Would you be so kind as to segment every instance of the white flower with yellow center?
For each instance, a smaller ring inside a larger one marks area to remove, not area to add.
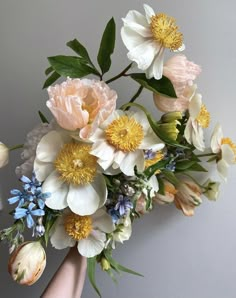
[[[184,51],[183,36],[176,24],[175,19],[163,13],[155,14],[154,10],[149,6],[144,4],[145,16],[134,10],[129,11],[126,17],[123,19],[124,25],[121,30],[121,36],[125,45],[129,51],[127,55],[130,60],[136,62],[139,69],[145,71],[148,78],[152,78],[153,77],[158,80],[162,77],[163,67],[164,50],[167,48],[173,51]]]
[[[106,174],[114,174],[116,172],[122,171],[126,176],[134,176],[134,167],[136,166],[139,171],[144,170],[145,165],[144,150],[150,148],[154,145],[156,145],[157,150],[161,150],[165,146],[154,133],[151,128],[145,114],[141,111],[137,112],[126,112],[119,110],[117,110],[107,119],[91,138],[91,141],[94,143],[92,147],[91,153],[98,158],[97,163],[102,167]]]
[[[230,164],[235,164],[236,162],[236,144],[232,142],[233,141],[229,138],[224,138],[223,135],[222,129],[220,124],[217,124],[213,132],[211,139],[211,146],[212,152],[217,154],[218,155],[217,162],[217,169],[221,177],[226,181],[228,172],[228,168]]]
[[[78,251],[81,255],[89,258],[97,255],[101,253],[105,246],[106,240],[106,233],[112,233],[114,230],[114,225],[111,218],[103,209],[99,209],[93,215],[81,216],[67,211],[60,217],[56,221],[52,231],[50,239],[52,246],[58,249],[62,249],[75,246],[77,242]]]
[[[34,169],[36,177],[39,181],[44,181],[42,188],[42,192],[48,192],[52,195],[46,200],[46,204],[50,209],[60,210],[66,208],[67,206],[75,213],[81,215],[89,215],[94,213],[99,208],[104,205],[107,195],[107,190],[105,180],[102,174],[97,172],[97,158],[90,154],[91,146],[90,144],[76,142],[63,132],[51,131],[41,139],[37,147],[36,154],[36,158],[34,164]]]
[[[204,104],[202,104],[202,96],[199,94],[195,94],[191,99],[190,103],[189,104],[189,119],[188,119],[184,133],[184,135],[188,143],[194,145],[196,149],[200,151],[204,151],[205,147],[204,139],[204,135],[203,128],[207,128],[209,125],[210,119],[210,115],[206,108]]]

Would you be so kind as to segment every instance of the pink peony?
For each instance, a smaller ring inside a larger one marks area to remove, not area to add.
[[[80,129],[80,137],[84,139],[88,138],[102,122],[106,120],[111,113],[115,110],[117,95],[115,91],[110,89],[103,81],[99,81],[86,79],[68,79],[59,85],[52,86],[48,88],[49,99],[47,102],[47,106],[51,111],[60,126],[67,130],[75,131],[76,129]]]
[[[154,94],[154,102],[158,109],[164,112],[177,111],[185,111],[188,107],[189,100],[193,93],[193,82],[200,73],[201,71],[201,67],[192,62],[188,61],[184,55],[176,55],[171,58],[165,63],[164,68],[163,74],[170,79],[174,87],[178,99],[166,97],[162,95],[158,94]]]

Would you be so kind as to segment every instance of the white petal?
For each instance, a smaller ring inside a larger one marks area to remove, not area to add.
[[[138,170],[141,171],[144,169],[144,155],[142,150],[136,150],[135,152],[131,152],[127,153],[125,157],[120,165],[120,168],[123,173],[128,176],[133,176],[134,174],[134,166],[136,165]]]
[[[217,169],[221,177],[224,181],[227,181],[228,169],[229,165],[222,159],[217,163]]]
[[[105,136],[105,134],[103,130],[99,128],[97,128],[95,132],[93,134],[89,139],[93,142],[95,142],[99,140],[104,140]]]
[[[199,94],[195,94],[195,95],[190,102],[189,107],[189,111],[190,117],[194,118],[195,119],[196,119],[200,112],[202,104],[202,96]]]
[[[132,114],[134,115],[130,114],[130,116],[131,116],[140,124],[141,124],[144,131],[146,132],[150,127],[150,125],[147,119],[147,117],[143,111],[139,111],[134,113]]]
[[[81,240],[78,243],[78,250],[81,255],[86,257],[88,258],[93,257],[101,253],[105,245],[106,238],[105,233],[101,232],[98,230],[94,231],[92,231],[92,232],[88,237],[88,238]]]
[[[223,144],[221,147],[222,153],[222,159],[225,160],[226,163],[230,164],[234,164],[235,157],[234,152],[231,147],[227,144]]]
[[[221,143],[223,136],[222,128],[220,124],[218,123],[217,123],[212,134],[211,141],[211,148],[213,153],[218,153],[221,149]]]
[[[193,127],[192,129],[192,120],[193,119],[189,118],[186,124],[185,131],[184,130],[184,135],[186,139],[189,144],[192,144],[192,139],[191,139]]]
[[[149,179],[149,183],[152,188],[150,195],[151,193],[151,197],[153,197],[155,194],[155,192],[158,192],[159,188],[158,180],[157,179],[155,175],[154,175]]]
[[[121,151],[117,151],[115,154],[114,161],[114,163],[112,167],[115,169],[117,169],[119,167],[126,155],[123,151],[119,150]]]
[[[100,208],[104,205],[107,198],[107,188],[105,179],[103,175],[98,173],[94,180],[91,184],[91,185],[94,189],[99,197],[99,208]]]
[[[141,144],[139,147],[141,149],[148,149],[155,148],[155,151],[158,151],[164,148],[165,144],[158,138],[152,130],[150,127],[149,132],[149,133],[145,135]]]
[[[67,207],[67,203],[66,198],[68,192],[68,188],[67,184],[62,181],[56,171],[54,171],[49,175],[45,181],[42,186],[42,192],[48,192],[51,194],[49,198],[47,198],[45,203],[48,207],[52,209],[59,210],[63,209]]]
[[[101,209],[98,209],[94,215],[92,215],[93,221],[93,227],[96,229],[98,229],[103,232],[108,233],[110,233],[115,230],[113,229],[115,228],[113,223],[112,220],[111,216],[107,214],[105,210]]]
[[[42,182],[43,181],[45,180],[54,169],[54,167],[53,163],[43,162],[42,162],[36,158],[34,162],[34,170],[37,180]]]
[[[90,152],[91,154],[96,156],[102,160],[111,160],[111,162],[113,161],[115,148],[107,143],[105,140],[102,140],[97,142],[92,146],[92,150]],[[104,168],[102,165],[101,166]]]
[[[154,58],[157,53],[159,49],[157,46],[157,45],[158,44],[151,40],[148,40],[144,42],[136,47],[132,49],[131,49],[127,55],[129,59],[136,62],[138,66],[138,68],[142,70],[146,70],[152,63],[154,59]]]
[[[143,27],[149,28],[149,25],[147,21],[146,17],[139,12],[135,10],[130,10],[132,11],[129,11],[125,18],[122,19],[124,23],[125,26],[132,26],[133,24],[137,24]]]
[[[121,30],[121,37],[124,44],[127,48],[129,50],[130,50],[136,47],[140,44],[141,44],[145,41],[144,37],[143,37],[135,31],[131,29],[127,26],[123,26]]]
[[[51,234],[50,239],[52,246],[56,248],[57,249],[64,249],[68,247],[72,247],[75,245],[76,241],[71,238],[66,232],[64,226],[64,217],[62,216],[58,218],[53,227],[52,230]]]
[[[83,216],[84,215],[88,215],[92,214],[99,208],[100,204],[100,199],[99,195],[92,186],[91,184],[87,184],[89,185],[82,186],[78,186],[70,185],[69,190],[67,197],[67,202],[70,209],[75,213]]]
[[[143,6],[146,14],[146,18],[149,24],[151,23],[151,17],[155,15],[155,12],[154,11],[149,5],[145,4]]]
[[[200,151],[204,151],[205,147],[204,139],[204,135],[203,128],[195,121],[193,121],[192,126],[193,124],[192,137],[192,144]]]
[[[65,143],[69,138],[65,136],[65,135],[56,131],[51,131],[43,137],[39,143],[36,150],[36,155],[37,159],[43,162],[53,162],[55,159],[57,155]]]
[[[156,46],[158,50],[158,54],[156,56],[154,60],[150,66],[146,71],[147,78],[149,78],[149,79],[154,77],[157,81],[158,80],[162,78],[163,70],[164,52],[164,48],[158,48],[157,44],[156,42]]]

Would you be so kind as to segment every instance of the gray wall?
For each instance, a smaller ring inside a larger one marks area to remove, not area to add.
[[[221,194],[217,203],[204,202],[196,211],[194,218],[186,218],[172,206],[160,207],[134,224],[132,237],[126,244],[118,246],[114,255],[121,263],[142,273],[144,278],[123,275],[116,286],[99,269],[97,273],[97,281],[105,298],[127,297],[132,298],[232,298],[236,297],[235,275],[236,271],[236,203],[235,190],[236,168],[231,168],[227,186],[222,183]],[[39,109],[49,116],[45,103],[48,95],[41,88],[44,81],[44,70],[47,66],[46,56],[69,53],[64,44],[69,40],[76,37],[88,46],[91,56],[95,57],[101,34],[108,19],[114,15],[119,31],[122,19],[130,9],[142,10],[142,1],[134,0],[125,1],[103,0],[96,1],[62,0],[22,0],[18,1],[8,0],[0,0],[0,71],[1,75],[0,86],[0,140],[8,144],[21,143],[29,130],[38,123],[37,113]],[[185,37],[186,50],[185,54],[191,59],[202,66],[203,71],[198,81],[199,89],[212,116],[212,124],[221,121],[225,134],[236,140],[235,130],[236,122],[235,112],[236,58],[235,51],[236,43],[235,38],[236,32],[235,1],[231,0],[220,1],[210,0],[191,1],[187,0],[171,1],[172,0],[158,1],[150,0],[149,4],[157,11],[165,12],[176,17]],[[66,253],[49,249],[47,267],[43,276],[36,284],[30,287],[21,287],[13,283],[7,272],[7,246],[0,245],[0,297],[23,297],[27,298],[38,297],[55,271]],[[15,166],[19,161],[18,152],[12,154],[12,164],[0,172],[0,187],[1,197],[6,199],[11,188],[16,186],[14,171]],[[111,75],[117,73],[127,65],[126,52],[118,32],[117,45]],[[112,85],[118,91],[120,103],[129,99],[136,89],[136,85],[131,82],[121,81]],[[0,228],[11,225],[11,217],[5,213],[0,213]],[[96,297],[87,280],[82,298]],[[148,103],[149,107],[153,107],[150,93],[144,93],[143,99]],[[3,207],[8,208],[6,200]]]

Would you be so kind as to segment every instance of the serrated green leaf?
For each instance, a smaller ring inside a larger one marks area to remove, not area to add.
[[[49,67],[45,70],[45,75],[48,75],[54,71],[54,70],[51,66]]]
[[[172,83],[168,78],[164,76],[159,80],[153,79],[155,78],[148,79],[145,74],[141,73],[135,73],[136,74],[132,74],[130,77],[141,85],[145,88],[155,93],[161,94],[172,98],[177,98],[177,96],[175,92],[175,90]]]
[[[109,71],[111,64],[111,56],[114,51],[116,35],[116,25],[114,19],[115,18],[111,18],[109,22],[107,24],[102,37],[98,54],[97,59],[99,65],[103,74]]]
[[[91,257],[93,258],[87,258],[87,267],[88,277],[91,284],[96,292],[100,298],[102,297],[98,288],[95,281],[95,273],[96,261],[96,257]]]
[[[70,48],[76,53],[83,58],[84,58],[85,61],[90,64],[93,65],[88,53],[85,47],[76,39],[69,41],[66,45]]]
[[[43,124],[44,123],[49,123],[49,122],[46,117],[45,117],[41,111],[38,111],[39,116]]]
[[[55,70],[46,80],[43,86],[43,90],[44,89],[50,86],[61,77],[60,73],[59,75]]]
[[[184,161],[180,161],[176,162],[176,170],[178,170],[183,171],[188,169],[195,164],[197,163],[195,161],[185,160]]]
[[[48,60],[57,73],[64,77],[76,78],[80,78],[86,76],[90,74],[96,74],[95,70],[82,62],[81,58],[77,57],[69,56],[58,55],[60,56],[49,57]]]

